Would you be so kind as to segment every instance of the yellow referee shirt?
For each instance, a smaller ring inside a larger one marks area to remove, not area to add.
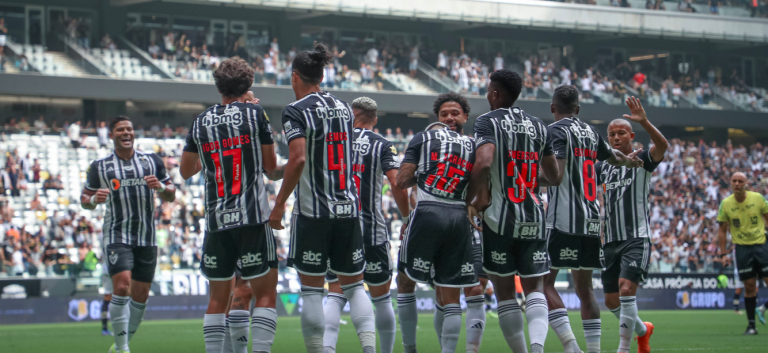
[[[762,244],[766,242],[763,214],[768,213],[768,206],[764,197],[760,194],[756,192],[746,191],[746,199],[741,203],[738,202],[733,194],[722,201],[717,218],[717,222],[729,222],[733,243],[740,245],[749,245]]]

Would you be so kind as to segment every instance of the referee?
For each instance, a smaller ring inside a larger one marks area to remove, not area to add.
[[[739,279],[743,282],[745,290],[744,296],[745,305],[748,321],[748,327],[743,335],[756,335],[755,322],[757,295],[757,277],[762,276],[764,281],[768,285],[768,244],[766,244],[765,225],[768,220],[768,206],[764,197],[759,193],[746,190],[747,178],[744,173],[738,172],[731,177],[731,187],[733,194],[724,199],[720,206],[717,220],[720,224],[718,234],[721,251],[720,255],[727,263],[731,260],[725,256],[729,255],[726,235],[730,227],[732,241],[735,245],[735,258]]]
[[[85,209],[93,210],[100,204],[106,204],[107,209],[104,220],[104,233],[109,274],[114,288],[109,311],[114,332],[115,344],[110,348],[110,352],[128,352],[130,340],[142,321],[157,262],[157,251],[154,221],[154,192],[165,202],[175,201],[175,188],[160,157],[153,153],[143,153],[134,149],[135,134],[131,120],[125,116],[119,116],[111,122],[109,135],[114,145],[114,151],[106,157],[92,162],[87,172],[87,181],[81,195],[81,206]]]
[[[649,122],[639,99],[630,96],[626,102],[631,114],[623,116],[630,121],[622,119],[613,120],[608,127],[608,143],[615,149],[627,155],[634,152],[632,145],[635,134],[629,121],[639,124],[648,132],[654,144],[649,149],[640,151],[637,155],[643,162],[642,168],[630,168],[613,166],[604,162],[598,162],[596,167],[598,180],[602,185],[606,217],[604,232],[604,251],[606,268],[602,275],[606,305],[619,320],[620,326],[619,331],[620,339],[618,352],[628,352],[634,331],[637,336],[639,353],[650,352],[649,340],[654,328],[653,324],[639,320],[636,295],[639,284],[645,280],[649,265],[651,244],[650,240],[649,195],[651,176],[663,158],[668,146],[667,140],[655,126]]]

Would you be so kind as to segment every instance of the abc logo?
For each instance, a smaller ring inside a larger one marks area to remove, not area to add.
[[[204,256],[204,263],[206,267],[208,267],[215,268],[217,264],[217,257],[215,256],[208,256],[207,254],[205,255]]]
[[[467,263],[461,266],[461,272],[464,273],[474,273],[474,268],[473,264],[469,263]]]
[[[314,253],[310,251],[308,251],[303,253],[303,260],[309,262],[319,262],[321,259],[321,254],[319,253]]]
[[[419,258],[415,258],[414,261],[413,267],[416,268],[428,269],[431,267],[431,263],[429,261],[425,261]]]
[[[262,259],[261,255],[263,254],[253,254],[249,253],[247,254],[242,256],[242,258],[241,262],[243,266],[247,266],[251,264],[262,263]]]
[[[382,271],[382,267],[381,262],[377,262],[375,263],[367,263],[366,267],[366,271],[369,272],[378,272]]]
[[[535,262],[546,261],[547,257],[546,252],[540,251],[538,251],[533,254],[533,261]]]
[[[362,259],[363,258],[362,249],[357,249],[359,250],[355,250],[353,254],[353,261],[357,261]]]
[[[493,251],[491,253],[492,260],[495,262],[499,262],[502,263],[506,262],[506,258],[507,254],[505,253],[500,253]]]
[[[578,255],[578,250],[572,250],[569,248],[564,248],[566,249],[561,249],[560,256],[562,258],[571,258],[576,259]]]

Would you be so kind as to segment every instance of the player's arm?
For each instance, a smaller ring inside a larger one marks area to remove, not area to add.
[[[609,164],[619,167],[636,168],[642,167],[645,163],[637,156],[643,149],[639,149],[627,155],[623,154],[620,150],[610,148],[605,141],[604,142],[601,137],[601,143],[598,143],[598,155],[597,159],[601,161],[605,161]],[[601,156],[601,151],[607,151],[603,156]]]
[[[170,176],[167,172],[164,163],[160,157],[154,154],[149,157],[153,159],[156,166],[156,175],[149,175],[144,177],[148,187],[156,191],[160,199],[166,202],[171,202],[175,200],[175,195],[176,189],[171,180]]]
[[[415,174],[417,167],[417,165],[413,163],[408,163],[402,162],[396,177],[396,182],[394,186],[396,186],[401,189],[407,189],[415,185],[417,180]]]
[[[105,188],[102,188],[98,170],[98,162],[93,162],[86,172],[87,176],[86,183],[81,193],[81,207],[85,209],[92,210],[96,208],[98,204],[105,203],[109,194],[109,189]]]
[[[492,162],[496,147],[495,135],[493,126],[489,118],[485,116],[481,116],[475,120],[474,126],[476,147],[475,154],[475,163],[470,174],[469,183],[466,198],[477,211],[482,212],[490,206],[490,193],[488,179]]]
[[[385,174],[390,182],[392,195],[396,203],[405,223],[408,222],[410,213],[409,200],[407,189],[400,188],[397,184],[396,180],[398,173],[398,169],[391,169],[385,173]]]
[[[283,179],[284,176],[285,168],[287,164],[282,164],[284,165],[278,165],[270,172],[266,172],[265,170],[265,175],[267,176],[269,180],[275,181]]]
[[[190,178],[202,170],[202,167],[197,143],[193,135],[196,128],[196,123],[193,124],[189,131],[183,151],[179,170],[181,177],[186,180]]]
[[[553,144],[554,135],[547,131],[547,136],[544,147],[543,156],[540,162],[540,169],[537,176],[537,181],[538,185],[543,187],[554,186],[559,186],[561,183],[563,178],[565,165],[565,159],[557,159],[558,154],[556,154]],[[565,152],[561,154],[565,157]]]
[[[718,241],[720,248],[720,255],[724,262],[724,265],[727,266],[727,259],[726,255],[728,255],[727,242],[727,234],[729,226],[729,218],[725,210],[724,204],[725,203],[721,202],[716,220],[719,222],[718,235]]]
[[[284,229],[281,223],[285,210],[285,203],[292,192],[293,192],[299,181],[304,167],[306,155],[305,151],[306,145],[306,137],[300,137],[294,139],[289,142],[289,157],[288,162],[284,167],[283,183],[276,199],[274,207],[270,215],[269,221],[270,227],[277,230]]]
[[[272,134],[272,129],[270,125],[269,120],[265,112],[259,108],[257,116],[258,116],[257,123],[259,126],[259,143],[261,144],[263,169],[266,173],[272,172],[277,167],[277,157],[275,152],[273,135]],[[254,104],[258,104],[258,99],[254,97],[251,91],[248,95],[250,103]]]
[[[626,102],[631,114],[629,115],[625,114],[624,117],[632,121],[641,125],[649,134],[654,145],[650,148],[649,152],[651,156],[651,160],[658,163],[662,161],[668,148],[668,142],[662,134],[648,119],[645,111],[639,99],[638,99],[633,96],[628,98]]]
[[[396,185],[401,189],[405,190],[415,185],[416,185],[417,179],[415,174],[420,160],[421,154],[420,152],[422,144],[424,140],[424,132],[420,132],[412,138],[405,152],[405,155],[399,169],[396,179]]]

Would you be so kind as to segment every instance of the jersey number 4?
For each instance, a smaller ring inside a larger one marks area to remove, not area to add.
[[[346,190],[346,165],[344,162],[344,155],[345,157],[344,148],[345,147],[342,143],[337,145],[327,145],[328,165],[328,171],[339,171],[339,190]],[[334,153],[334,146],[336,146],[336,153]]]
[[[224,158],[232,157],[232,165],[231,195],[235,195],[240,194],[242,179],[242,157],[241,148],[237,148],[233,149],[227,150],[222,153]],[[221,163],[221,159],[218,153],[214,153],[210,154],[215,166],[215,179],[217,186],[217,193],[218,197],[225,197],[224,183],[225,185]]]

